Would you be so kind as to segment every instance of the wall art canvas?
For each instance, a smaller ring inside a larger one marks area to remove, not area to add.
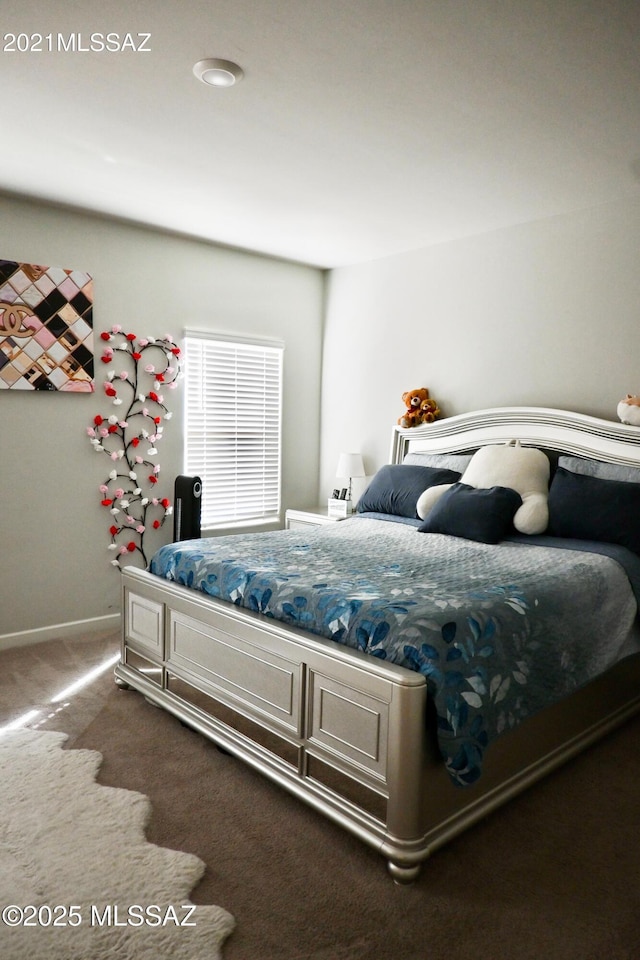
[[[0,389],[94,392],[93,306],[93,279],[84,271],[0,260]]]

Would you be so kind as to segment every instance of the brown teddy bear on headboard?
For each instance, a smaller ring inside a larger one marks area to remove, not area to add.
[[[433,421],[440,413],[437,403],[429,397],[429,392],[427,388],[418,388],[406,392],[402,394],[402,399],[406,407],[405,413],[398,419],[397,424],[405,428],[416,426],[422,423],[428,423]]]
[[[427,399],[422,402],[420,407],[421,423],[432,423],[440,414],[440,410],[435,400],[431,399]]]

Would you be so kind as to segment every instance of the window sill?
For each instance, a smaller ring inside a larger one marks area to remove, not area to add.
[[[283,523],[280,517],[266,519],[262,518],[225,524],[219,524],[202,528],[201,534],[202,538],[220,536],[230,534],[258,532],[263,532],[283,528]]]

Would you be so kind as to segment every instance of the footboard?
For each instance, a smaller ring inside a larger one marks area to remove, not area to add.
[[[123,634],[121,660],[115,670],[118,683],[129,685],[353,833],[385,855],[394,878],[405,882],[416,875],[424,855],[423,832],[422,776],[427,748],[425,733],[426,688],[424,677],[237,607],[207,597],[134,568],[123,570]]]

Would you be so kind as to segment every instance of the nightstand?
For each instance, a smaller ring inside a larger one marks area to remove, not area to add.
[[[333,517],[329,517],[327,507],[320,506],[307,509],[287,509],[285,515],[285,529],[302,529],[310,526],[314,526],[337,522],[345,518]]]

